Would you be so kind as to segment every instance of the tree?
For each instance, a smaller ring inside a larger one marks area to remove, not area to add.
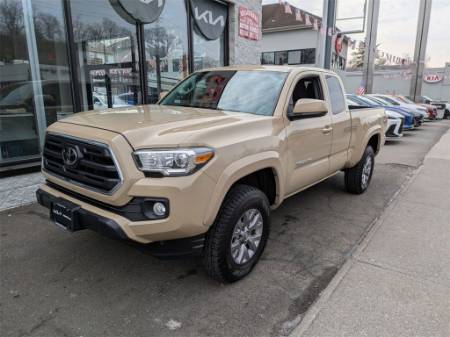
[[[360,69],[362,68],[364,64],[365,48],[365,44],[364,42],[360,42],[357,48],[352,53],[352,59],[351,59],[349,64],[351,69]],[[386,64],[387,60],[385,57],[381,57],[379,53],[376,53],[375,60],[375,66],[381,66]],[[375,47],[378,49],[379,44]]]
[[[365,45],[363,42],[359,42],[358,45],[355,50],[351,53],[352,58],[349,63],[351,69],[358,69],[363,67],[364,61],[365,49]]]

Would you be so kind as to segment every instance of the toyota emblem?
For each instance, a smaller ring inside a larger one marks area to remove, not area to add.
[[[62,156],[64,164],[68,166],[72,166],[76,164],[79,158],[78,153],[76,148],[72,146],[65,146],[62,151]]]

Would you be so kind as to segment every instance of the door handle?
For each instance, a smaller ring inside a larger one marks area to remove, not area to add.
[[[333,129],[332,127],[328,126],[327,126],[323,128],[322,131],[325,135],[326,134],[330,133]]]

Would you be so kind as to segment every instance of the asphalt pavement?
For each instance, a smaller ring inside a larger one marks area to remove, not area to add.
[[[49,221],[47,210],[35,204],[0,212],[0,328],[2,336],[277,336],[288,335],[300,322],[309,308],[360,244],[399,191],[414,175],[429,150],[450,126],[450,121],[435,121],[408,133],[400,140],[388,143],[377,158],[374,176],[368,191],[359,197],[344,192],[343,174],[339,174],[285,201],[281,207],[272,214],[272,230],[269,241],[261,261],[246,279],[231,285],[222,285],[208,279],[198,259],[172,260],[164,261],[153,258],[117,241],[110,240],[87,230],[72,234],[62,231]]]

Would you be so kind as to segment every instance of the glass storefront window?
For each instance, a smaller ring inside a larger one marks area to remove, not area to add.
[[[155,103],[159,98],[159,92],[163,91],[167,91],[174,87],[178,81],[184,78],[188,75],[188,45],[187,14],[186,3],[178,0],[166,0],[166,4],[159,18],[154,22],[144,26],[144,34],[147,66],[148,100],[149,103]]]
[[[20,1],[16,0],[0,0],[0,152],[0,166],[39,158],[41,138],[44,133],[45,127],[73,112],[65,29],[63,15],[62,2],[47,0]],[[31,51],[28,49],[30,45],[35,46]],[[31,60],[29,55],[36,55]]]
[[[386,0],[380,0],[379,19],[377,35],[377,56],[375,60],[375,74],[373,80],[373,92],[378,93],[409,95],[413,68],[412,63],[414,52],[420,0],[401,0],[394,2]]]
[[[283,65],[288,63],[288,52],[286,51],[279,51],[275,52],[275,64],[278,65]]]
[[[264,64],[274,64],[274,52],[265,52],[263,53],[262,54],[262,58],[261,63]]]
[[[39,143],[34,102],[34,97],[25,31],[22,2],[17,0],[0,0],[0,117],[0,163],[3,164],[20,159],[32,158],[39,155]]]
[[[202,69],[207,68],[222,66],[225,64],[224,56],[225,44],[224,33],[217,40],[207,40],[193,23],[194,28],[193,31],[194,67],[194,71]]]
[[[84,110],[112,108],[133,105],[141,102],[139,81],[136,30],[136,25],[129,23],[117,14],[108,0],[95,0],[95,9],[91,0],[70,0],[75,43],[80,67],[79,74],[81,85],[82,98]]]
[[[71,79],[68,58],[66,35],[63,13],[62,2],[51,0],[33,0],[33,16],[39,64],[42,92],[47,125],[49,125],[69,114],[73,113],[73,106],[71,90]]]
[[[300,64],[301,62],[301,51],[299,50],[291,50],[293,51],[288,51],[288,64],[291,65]]]
[[[426,51],[424,75],[422,79],[422,95],[434,100],[441,101],[450,101],[450,31],[447,24],[443,24],[450,16],[450,2],[447,0],[433,0],[430,15],[430,21]],[[442,117],[443,111],[437,116]],[[430,82],[430,77],[433,79]]]

